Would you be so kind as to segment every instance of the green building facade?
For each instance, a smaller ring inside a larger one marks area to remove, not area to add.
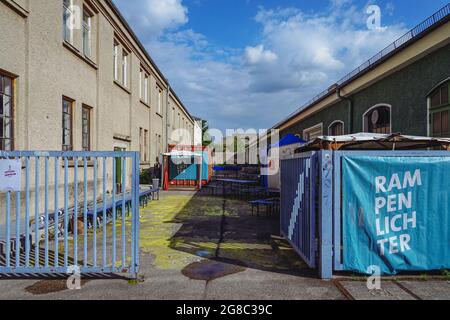
[[[334,135],[364,132],[387,133],[399,133],[408,135],[450,137],[450,119],[449,115],[450,109],[450,43],[421,58],[401,69],[357,92],[352,94],[298,122],[285,129],[281,130],[280,135],[283,136],[289,133],[298,135],[308,140],[308,135],[305,131],[315,126],[322,127],[322,135]]]

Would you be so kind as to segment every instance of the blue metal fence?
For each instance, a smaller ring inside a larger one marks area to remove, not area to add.
[[[313,269],[316,265],[316,230],[315,226],[317,210],[316,206],[318,193],[316,188],[317,178],[317,154],[313,152],[311,153],[303,154],[291,159],[282,161],[281,164],[281,179],[282,183],[281,198],[281,233],[291,244],[308,265]]]
[[[417,157],[421,158],[432,157],[450,157],[450,152],[446,151],[320,151],[296,155],[292,158],[283,160],[281,164],[281,232],[310,267],[318,269],[321,278],[328,279],[332,277],[333,271],[346,271],[343,262],[343,238],[346,231],[343,227],[342,198],[342,182],[343,178],[342,165],[342,158],[350,156],[387,157],[401,158],[408,157]]]
[[[333,244],[334,248],[333,263],[333,269],[336,271],[344,271],[343,260],[343,238],[344,234],[343,225],[342,200],[342,161],[343,157],[348,156],[386,157],[392,157],[396,158],[403,157],[419,157],[423,158],[430,157],[450,157],[450,152],[446,151],[365,151],[336,151],[332,153],[333,157]]]
[[[0,159],[20,159],[22,166],[22,189],[14,192],[10,191],[0,195],[0,200],[5,200],[4,205],[0,204],[0,274],[37,274],[66,273],[70,266],[79,266],[82,273],[126,273],[136,277],[139,264],[139,200],[140,195],[139,182],[139,152],[36,152],[28,151],[6,152],[0,151]]]

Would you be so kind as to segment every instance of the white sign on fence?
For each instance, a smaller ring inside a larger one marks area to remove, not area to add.
[[[21,160],[0,160],[0,192],[9,192],[7,191],[17,192],[21,190]]]

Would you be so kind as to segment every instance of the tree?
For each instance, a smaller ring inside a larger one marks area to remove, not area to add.
[[[205,146],[209,146],[212,142],[212,140],[209,133],[209,126],[206,120],[201,120],[202,128],[202,145]]]

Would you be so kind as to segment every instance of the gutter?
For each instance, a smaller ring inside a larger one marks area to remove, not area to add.
[[[164,152],[168,153],[169,151],[168,139],[169,127],[169,107],[170,95],[171,87],[169,82],[167,80],[167,85],[168,87],[166,93],[166,102],[165,121],[165,149],[166,151]]]

